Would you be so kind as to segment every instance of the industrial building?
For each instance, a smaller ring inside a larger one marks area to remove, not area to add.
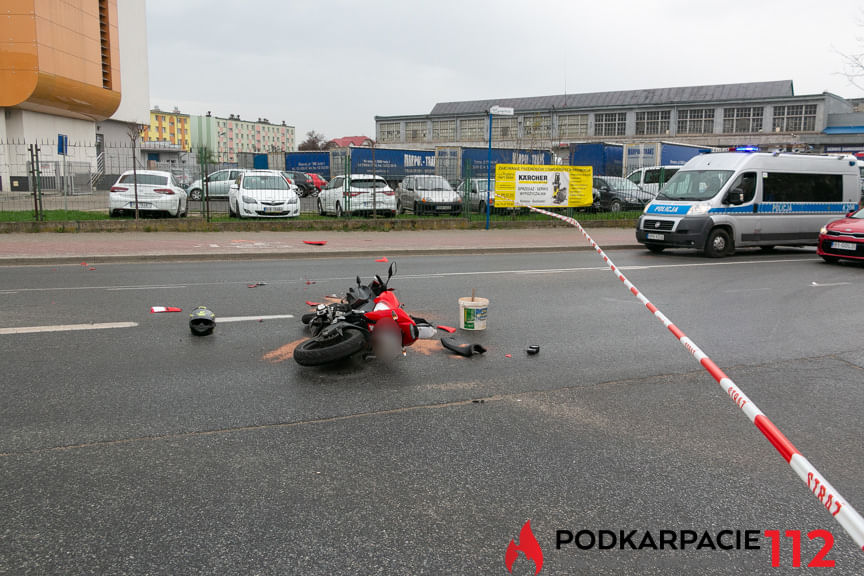
[[[570,143],[600,141],[627,143],[668,141],[712,147],[755,146],[788,150],[825,151],[864,151],[864,114],[855,111],[855,103],[832,93],[795,95],[792,80],[528,97],[437,103],[427,115],[375,116],[377,144],[384,147],[434,148],[444,146],[488,146],[490,110],[494,105],[513,109],[514,115],[492,115],[491,137],[495,147],[546,148],[566,159]]]

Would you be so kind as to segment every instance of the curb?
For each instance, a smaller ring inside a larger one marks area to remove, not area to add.
[[[461,218],[363,219],[359,218],[339,220],[332,219],[285,221],[262,220],[225,222],[207,222],[199,218],[180,219],[112,220],[57,221],[47,222],[0,222],[0,233],[39,233],[43,232],[58,233],[109,232],[159,232],[164,231],[185,232],[322,231],[388,231],[485,229],[485,221],[471,221]],[[534,221],[494,221],[491,227],[502,229],[558,228],[569,226],[556,220],[538,220]],[[636,220],[610,220],[590,220],[590,227],[615,228],[635,228]]]

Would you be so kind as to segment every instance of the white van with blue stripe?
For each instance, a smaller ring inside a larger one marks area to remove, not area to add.
[[[767,250],[779,245],[788,246],[816,245],[820,228],[829,222],[857,208],[861,189],[858,166],[855,157],[777,153],[758,153],[723,152],[699,155],[691,159],[665,184],[656,198],[648,204],[638,222],[636,239],[654,253],[669,248],[694,248],[711,258],[732,255],[737,247],[757,246]]]

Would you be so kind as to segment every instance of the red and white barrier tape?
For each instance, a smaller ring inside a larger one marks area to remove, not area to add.
[[[527,207],[532,211],[550,216],[566,222],[576,227],[635,297],[646,306],[696,359],[724,390],[735,403],[771,443],[832,516],[846,531],[860,548],[864,549],[864,519],[834,488],[725,373],[691,340],[647,299],[621,272],[575,219],[532,207]]]

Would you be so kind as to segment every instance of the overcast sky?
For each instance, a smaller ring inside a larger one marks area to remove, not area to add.
[[[840,54],[864,53],[864,0],[728,0],[723,2],[683,0],[614,0],[583,2],[572,0],[536,0],[532,2],[464,0],[213,0],[146,0],[151,104],[192,114],[239,115],[244,119],[265,118],[295,126],[297,143],[312,129],[330,138],[355,135],[374,136],[376,115],[426,114],[439,102],[792,79],[796,95],[832,92],[844,97],[864,97],[864,93],[849,83]]]

